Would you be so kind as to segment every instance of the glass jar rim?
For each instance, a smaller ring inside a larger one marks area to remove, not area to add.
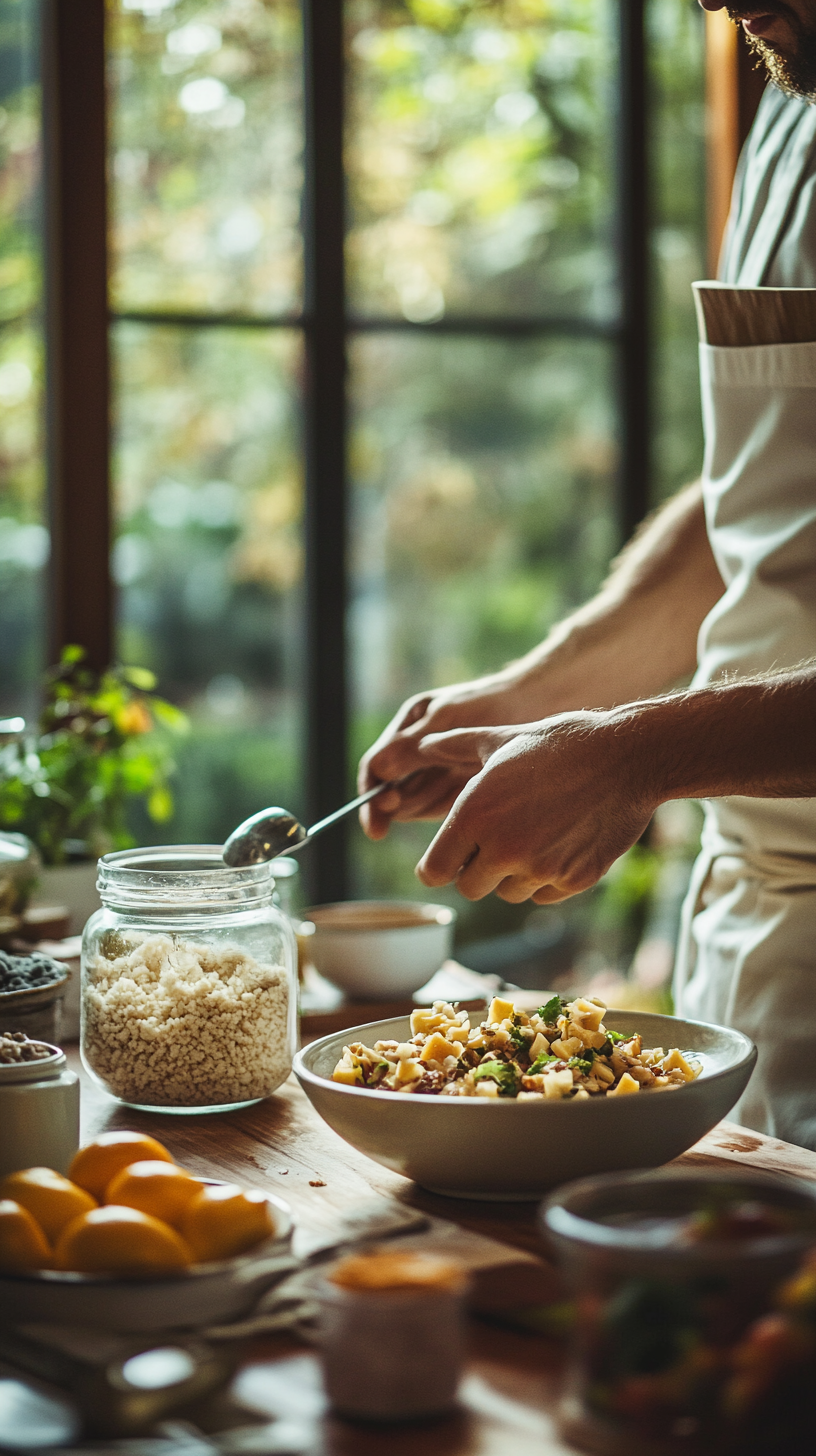
[[[117,851],[101,857],[98,863],[97,889],[104,906],[187,911],[204,908],[221,911],[271,903],[275,882],[268,863],[232,868],[223,863],[221,845],[162,845]]]

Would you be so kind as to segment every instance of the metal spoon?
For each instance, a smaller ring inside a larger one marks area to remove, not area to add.
[[[278,806],[264,809],[242,822],[230,835],[223,848],[223,860],[230,867],[242,867],[271,860],[281,855],[292,856],[319,834],[382,792],[394,786],[390,781],[375,786],[307,829],[288,811]]]

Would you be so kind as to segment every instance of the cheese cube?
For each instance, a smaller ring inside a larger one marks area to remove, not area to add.
[[[512,1002],[494,996],[489,1008],[486,1019],[490,1024],[498,1024],[507,1018],[513,1015],[514,1009]]]
[[[639,1083],[626,1071],[621,1078],[616,1088],[612,1088],[608,1093],[607,1096],[627,1095],[639,1092]]]
[[[601,1024],[605,1008],[593,1002],[579,997],[569,1007],[572,1020],[576,1021],[580,1020],[583,1026],[588,1030],[597,1031]]]
[[[342,1063],[337,1066],[332,1075],[332,1080],[348,1085],[362,1085],[363,1081],[363,1077],[362,1068],[353,1065]]]
[[[423,1075],[423,1068],[418,1061],[412,1060],[403,1060],[398,1065],[396,1074],[398,1082],[403,1083],[410,1083],[420,1079]]]
[[[443,1025],[445,1018],[432,1008],[418,1008],[411,1013],[411,1032],[413,1036],[419,1033],[426,1034]]]
[[[663,1070],[667,1072],[677,1068],[682,1072],[685,1081],[689,1082],[695,1080],[697,1073],[689,1064],[677,1048],[673,1048],[664,1059],[662,1065]]]
[[[583,1045],[581,1041],[576,1038],[566,1037],[562,1037],[551,1042],[551,1050],[553,1054],[561,1058],[566,1059],[579,1055],[583,1049]]]
[[[550,1051],[550,1044],[548,1040],[542,1033],[538,1033],[536,1036],[529,1049],[529,1055],[531,1063],[535,1061],[540,1054],[548,1055]]]
[[[568,1093],[572,1091],[573,1083],[572,1071],[567,1069],[562,1071],[551,1071],[544,1074],[543,1079],[543,1090],[547,1098],[561,1099]]]
[[[420,1054],[421,1061],[426,1063],[433,1060],[442,1062],[448,1056],[458,1057],[459,1047],[455,1044],[450,1042],[439,1032],[434,1032],[427,1041]]]
[[[484,1097],[497,1098],[499,1094],[498,1086],[494,1081],[484,1080],[477,1083],[475,1096]]]

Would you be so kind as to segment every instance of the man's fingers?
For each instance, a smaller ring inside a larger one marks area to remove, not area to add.
[[[440,733],[425,734],[415,746],[424,760],[440,764],[447,764],[460,769],[466,766],[482,767],[495,750],[506,741],[506,735],[500,729],[482,728],[462,728]]]
[[[468,780],[442,768],[433,768],[422,771],[415,771],[400,785],[382,792],[360,809],[360,821],[365,833],[372,839],[382,839],[393,821],[437,820],[445,817]]]
[[[540,885],[540,881],[521,875],[511,875],[501,880],[496,889],[497,896],[509,903],[517,904],[534,899]]]
[[[465,838],[457,831],[455,826],[446,823],[435,837],[416,867],[417,875],[423,883],[430,887],[439,887],[449,883],[456,879],[463,867],[468,864],[478,852],[478,845],[470,839]]]
[[[576,890],[564,890],[555,885],[547,885],[536,890],[532,897],[533,901],[538,904],[547,904],[559,902],[579,892]]]

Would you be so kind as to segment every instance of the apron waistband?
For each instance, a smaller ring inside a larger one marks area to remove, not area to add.
[[[733,882],[743,878],[765,881],[770,889],[816,889],[816,854],[809,854],[763,851],[759,852],[724,844],[708,843],[702,847],[708,863],[708,876],[720,881],[727,880]]]

